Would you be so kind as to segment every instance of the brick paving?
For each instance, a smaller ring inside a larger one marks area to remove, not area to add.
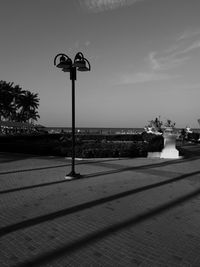
[[[0,266],[50,266],[135,266],[150,267],[165,266],[200,267],[200,261],[200,203],[200,156],[185,159],[173,160],[139,158],[131,159],[112,159],[76,160],[76,171],[82,174],[83,178],[70,181],[63,179],[70,170],[70,160],[57,157],[41,157],[4,153],[0,153]]]

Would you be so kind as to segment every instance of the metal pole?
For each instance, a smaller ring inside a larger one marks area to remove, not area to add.
[[[75,80],[74,73],[71,75],[73,76],[72,79],[72,169],[71,171],[72,177],[75,173]],[[77,70],[73,68],[72,67],[72,72],[74,72]]]
[[[76,72],[76,68],[74,67],[72,67],[70,71],[70,79],[72,82],[72,154],[71,171],[67,176],[73,177],[75,178],[80,177],[80,174],[76,173],[75,170],[75,88]]]

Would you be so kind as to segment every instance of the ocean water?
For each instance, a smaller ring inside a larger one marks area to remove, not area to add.
[[[129,134],[140,133],[144,131],[144,128],[105,128],[93,127],[95,128],[87,127],[76,127],[76,132],[80,133],[101,134]],[[71,127],[47,127],[47,129],[49,132],[56,133],[60,133],[61,131],[66,132],[71,132]]]
[[[91,134],[131,134],[142,133],[144,130],[144,128],[107,128],[93,127],[95,128],[87,127],[76,127],[76,132],[80,133]],[[48,132],[51,133],[70,132],[71,132],[71,127],[47,127]],[[200,128],[196,129],[190,129],[194,132],[200,133]],[[182,128],[176,128],[175,130],[176,132],[180,132]]]

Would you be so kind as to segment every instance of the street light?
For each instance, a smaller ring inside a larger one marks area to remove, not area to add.
[[[80,71],[90,71],[91,67],[89,62],[80,51],[75,56],[74,61],[65,54],[61,53],[57,55],[54,59],[54,65],[59,68],[64,72],[69,72],[70,74],[70,79],[72,82],[72,153],[71,172],[67,174],[65,178],[67,179],[80,178],[80,174],[76,173],[75,170],[75,81],[77,77],[77,70]],[[59,57],[59,62],[57,65],[57,60]]]

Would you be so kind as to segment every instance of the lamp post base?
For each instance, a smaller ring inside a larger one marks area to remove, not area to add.
[[[78,179],[82,177],[81,174],[77,173],[73,171],[72,171],[64,177],[66,178],[64,179],[69,180]]]

